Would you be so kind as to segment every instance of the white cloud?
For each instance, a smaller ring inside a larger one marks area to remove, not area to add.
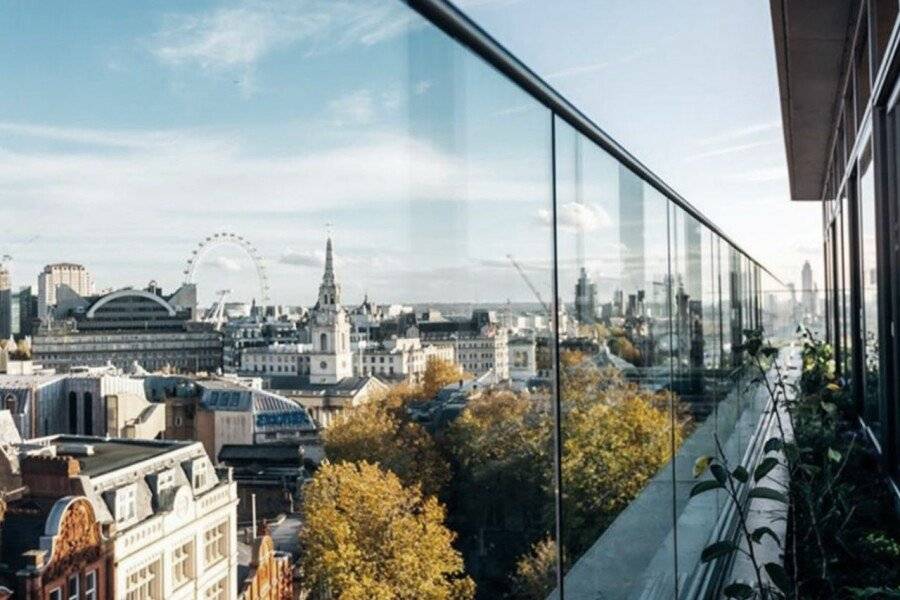
[[[318,251],[295,251],[288,248],[279,258],[279,263],[287,265],[305,267],[322,267],[324,264],[324,252]]]
[[[726,155],[745,152],[752,149],[769,146],[773,146],[777,144],[773,139],[753,142],[735,144],[695,153],[689,155],[684,158],[685,162],[689,162],[705,158],[709,158]]]
[[[400,3],[370,0],[243,0],[210,11],[191,13],[175,13],[167,16],[162,27],[151,40],[150,50],[161,62],[174,66],[196,66],[211,72],[236,74],[238,82],[245,91],[252,91],[255,66],[265,55],[301,43],[303,52],[310,54],[351,45],[369,46],[396,37],[409,29],[415,21],[414,12]]]
[[[427,92],[432,86],[433,82],[429,80],[422,80],[415,83],[413,87],[413,93],[416,95],[421,95]]]
[[[337,125],[364,125],[372,122],[375,115],[375,105],[370,90],[360,89],[344,95],[329,102],[328,109]]]
[[[591,232],[611,226],[612,221],[608,213],[602,207],[591,204],[586,204],[572,202],[559,205],[557,216],[557,222],[560,227],[569,230]],[[552,224],[552,214],[550,210],[540,209],[538,213],[538,220],[547,225]]]
[[[774,120],[732,129],[716,135],[703,138],[697,141],[697,145],[712,145],[731,142],[764,133],[768,133],[778,131],[781,127],[781,121]]]
[[[214,257],[203,260],[203,265],[208,266],[225,271],[233,272],[237,272],[242,270],[241,264],[234,259],[222,256],[214,256]]]
[[[724,176],[723,178],[729,181],[737,183],[765,183],[787,181],[788,177],[787,169],[785,165],[751,169],[745,169],[738,172]]]

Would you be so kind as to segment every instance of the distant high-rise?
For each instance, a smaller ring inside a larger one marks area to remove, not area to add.
[[[596,319],[596,285],[589,278],[584,268],[582,268],[575,287],[575,300],[576,318],[581,323],[593,323]]]
[[[49,308],[56,305],[59,286],[66,286],[80,296],[91,296],[94,292],[94,284],[93,277],[87,269],[82,265],[70,263],[58,263],[45,266],[38,278],[38,316],[42,321],[47,317]]]
[[[800,301],[803,314],[810,316],[815,316],[816,310],[816,286],[813,280],[812,270],[809,261],[805,261],[801,270],[801,280]]]
[[[13,331],[14,335],[31,336],[34,332],[35,323],[38,318],[38,299],[31,286],[26,286],[21,288],[16,294],[13,294]]]
[[[6,268],[0,267],[0,339],[9,339],[12,335],[13,331],[12,310],[12,290],[11,277],[9,272]]]

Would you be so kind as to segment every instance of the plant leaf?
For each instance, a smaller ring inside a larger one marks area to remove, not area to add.
[[[788,499],[785,494],[772,488],[761,486],[757,486],[750,491],[748,495],[749,498],[756,498],[773,500],[787,504],[788,503]]]
[[[764,526],[756,529],[751,533],[752,540],[756,543],[760,543],[765,536],[768,535],[780,546],[780,540],[775,532],[769,527]]]
[[[728,477],[728,473],[722,465],[716,463],[710,464],[710,470],[712,474],[719,482],[723,484],[727,481]]]
[[[690,496],[691,498],[695,496],[710,490],[717,489],[721,489],[725,487],[717,480],[711,479],[709,480],[705,480],[698,483],[691,489]]]
[[[702,455],[696,459],[693,468],[693,477],[696,478],[700,476],[708,468],[712,461],[714,457],[706,455]]]
[[[777,451],[783,449],[783,443],[781,439],[777,437],[772,437],[765,443],[764,450],[766,452]]]
[[[764,568],[774,584],[784,593],[787,594],[790,587],[790,582],[784,567],[780,564],[771,562],[765,564]]]
[[[753,590],[751,586],[743,583],[739,583],[735,582],[730,584],[724,588],[723,592],[727,598],[735,598],[743,600],[746,599],[751,598],[753,594]]]
[[[829,448],[827,454],[828,458],[834,462],[838,463],[842,460],[842,455],[839,451],[832,449],[834,448]]]
[[[779,461],[773,457],[768,457],[761,461],[754,471],[754,479],[757,483],[766,476],[773,468],[779,464]]]
[[[739,466],[735,468],[732,472],[733,477],[742,483],[746,483],[749,479],[749,475],[747,471],[744,467],[739,465]]]
[[[729,554],[735,550],[736,550],[736,546],[730,541],[718,541],[708,546],[702,551],[701,558],[702,563],[709,562],[722,556]]]

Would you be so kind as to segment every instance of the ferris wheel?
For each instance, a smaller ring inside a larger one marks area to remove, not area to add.
[[[187,261],[183,273],[185,277],[184,284],[192,284],[197,270],[205,258],[215,249],[224,246],[238,247],[250,260],[254,266],[258,280],[260,304],[266,306],[269,302],[269,283],[264,260],[255,247],[245,238],[237,234],[228,232],[217,232],[201,240],[192,252],[191,256]]]

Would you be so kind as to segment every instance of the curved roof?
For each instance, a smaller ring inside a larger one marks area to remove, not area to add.
[[[144,290],[122,289],[103,296],[93,304],[86,314],[87,318],[93,318],[97,310],[103,306],[111,302],[121,298],[132,297],[141,297],[156,302],[165,309],[171,317],[176,316],[177,312],[173,306],[164,299],[157,295]]]

